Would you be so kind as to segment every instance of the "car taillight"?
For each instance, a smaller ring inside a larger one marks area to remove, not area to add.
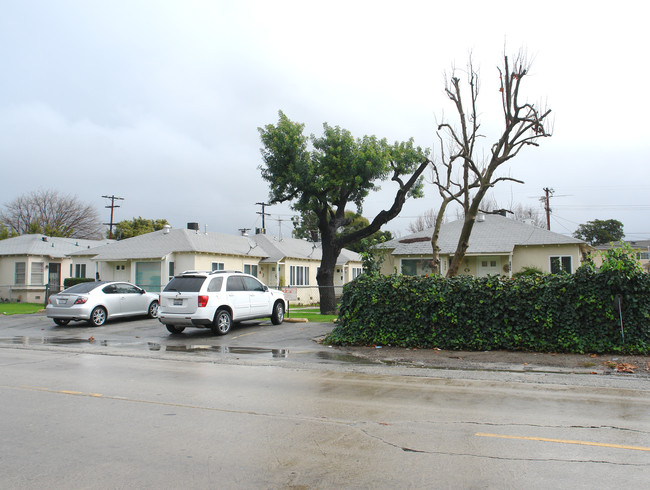
[[[79,297],[75,300],[74,304],[82,304],[86,303],[88,298],[84,297]]]
[[[209,299],[209,296],[205,295],[199,295],[198,298],[198,307],[206,307],[207,304]]]

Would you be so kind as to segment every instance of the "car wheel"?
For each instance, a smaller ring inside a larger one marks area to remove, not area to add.
[[[70,321],[71,320],[65,319],[54,318],[53,320],[55,324],[56,324],[59,326],[63,326],[67,325]]]
[[[214,334],[221,335],[225,335],[231,330],[232,324],[232,317],[229,311],[224,309],[219,309],[216,314],[211,328]]]
[[[151,318],[156,318],[158,313],[158,305],[159,307],[158,301],[152,301],[148,309],[148,317]]]
[[[98,306],[93,309],[90,317],[90,321],[93,326],[100,326],[104,324],[107,318],[107,314],[106,310],[102,307]]]
[[[274,325],[278,325],[283,323],[284,317],[284,305],[281,301],[277,301],[273,308],[273,312],[271,316],[271,320]]]
[[[185,327],[179,327],[172,325],[166,325],[167,330],[172,334],[178,334],[182,333],[185,329]]]

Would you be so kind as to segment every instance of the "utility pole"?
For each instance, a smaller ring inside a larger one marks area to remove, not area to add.
[[[261,214],[262,216],[262,228],[264,229],[266,228],[265,223],[265,216],[270,216],[270,214],[265,213],[265,207],[269,205],[268,203],[261,202],[257,202],[256,205],[258,205],[262,206],[262,212],[257,212],[257,214]]]
[[[113,239],[112,230],[113,226],[114,208],[117,208],[121,206],[115,204],[116,199],[117,200],[123,200],[125,199],[121,197],[117,197],[113,195],[110,196],[106,195],[102,196],[102,197],[107,199],[111,199],[111,204],[104,207],[112,209],[111,210],[111,212],[110,223],[102,223],[105,225],[109,225],[109,239]]]
[[[550,226],[550,211],[551,213],[550,204],[550,197],[552,197],[554,193],[554,189],[548,187],[543,189],[544,193],[545,191],[545,196],[540,199],[541,200],[545,202],[545,204],[544,208],[546,213],[547,223],[547,228],[550,232],[551,227]]]

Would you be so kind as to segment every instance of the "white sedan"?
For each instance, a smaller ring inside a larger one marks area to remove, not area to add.
[[[79,283],[49,298],[46,308],[47,317],[52,318],[56,324],[62,326],[66,325],[72,320],[85,320],[96,326],[102,325],[109,319],[131,316],[147,315],[152,318],[157,317],[158,307],[158,294],[148,293],[144,289],[129,283],[121,282],[96,281]]]

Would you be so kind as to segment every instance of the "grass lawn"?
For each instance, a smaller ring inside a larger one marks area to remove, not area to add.
[[[330,323],[337,318],[337,315],[321,315],[318,307],[309,308],[301,307],[292,307],[290,306],[289,310],[285,316],[288,318],[306,318],[309,322],[313,322]]]
[[[28,314],[35,313],[44,309],[44,306],[41,304],[25,303],[0,303],[0,314],[8,315],[19,314]]]

